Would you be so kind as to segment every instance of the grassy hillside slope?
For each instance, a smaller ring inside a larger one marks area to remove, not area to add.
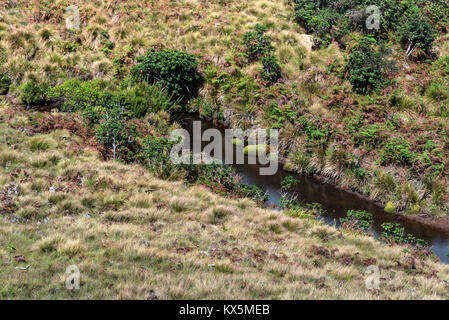
[[[181,182],[169,182],[156,179],[141,166],[101,160],[101,154],[89,138],[89,130],[83,129],[81,120],[68,114],[31,112],[3,102],[0,111],[0,266],[0,299],[32,298],[61,299],[123,298],[138,299],[292,299],[443,299],[449,296],[449,267],[412,253],[405,247],[385,245],[370,237],[343,229],[339,230],[316,221],[312,213],[305,211],[296,212],[297,217],[261,208],[249,199],[228,199],[212,193],[202,186],[187,186]],[[80,269],[81,290],[65,290],[66,268],[73,264]],[[368,290],[365,285],[366,269],[370,264],[380,267],[380,290]]]
[[[434,7],[424,5],[423,12],[437,20],[438,35],[433,45],[434,59],[419,60],[407,58],[395,32],[382,30],[388,48],[393,49],[390,58],[396,61],[397,73],[389,75],[391,82],[379,92],[365,95],[354,92],[344,66],[345,60],[361,36],[361,30],[346,35],[345,48],[332,41],[327,48],[311,48],[314,41],[296,21],[293,2],[283,0],[215,1],[186,0],[173,2],[150,0],[144,1],[78,1],[82,28],[78,31],[67,30],[64,23],[67,0],[43,4],[39,1],[2,1],[0,24],[0,72],[9,76],[12,82],[9,96],[19,97],[26,82],[32,81],[51,87],[71,78],[86,80],[98,78],[119,82],[126,77],[137,56],[145,54],[150,47],[184,50],[197,56],[205,82],[198,97],[186,104],[185,109],[199,112],[205,117],[223,120],[233,127],[245,128],[256,127],[281,129],[281,154],[289,159],[289,169],[319,175],[327,181],[363,194],[388,205],[390,211],[439,216],[447,214],[449,199],[448,170],[449,148],[448,134],[449,74],[449,41],[443,23],[449,17],[435,18]],[[281,78],[271,86],[261,78],[261,61],[248,61],[242,40],[245,33],[253,30],[256,24],[265,25],[281,69]],[[439,7],[447,11],[443,0]],[[400,3],[407,6],[410,1]]]

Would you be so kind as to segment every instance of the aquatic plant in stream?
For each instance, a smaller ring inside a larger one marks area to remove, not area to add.
[[[420,249],[424,249],[428,247],[428,243],[424,240],[416,237],[410,234],[405,233],[405,229],[398,223],[386,222],[381,224],[383,231],[381,235],[383,239],[390,243],[407,244],[414,246]]]
[[[353,228],[360,230],[366,230],[370,229],[373,223],[373,215],[370,213],[366,211],[362,210],[349,210],[348,212],[347,210],[346,218],[340,218],[340,222],[346,227]]]

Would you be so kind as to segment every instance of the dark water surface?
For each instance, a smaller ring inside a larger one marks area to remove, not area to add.
[[[292,188],[298,200],[303,203],[319,203],[324,210],[323,214],[319,218],[328,224],[340,226],[339,218],[345,217],[348,210],[364,210],[373,214],[374,221],[372,231],[375,237],[379,236],[381,232],[381,224],[385,222],[396,222],[401,224],[405,228],[405,232],[425,240],[431,245],[431,249],[440,259],[443,263],[449,263],[449,234],[429,226],[424,225],[420,223],[407,220],[384,212],[383,208],[368,200],[361,198],[354,194],[339,189],[329,184],[323,183],[307,175],[286,172],[279,168],[275,175],[267,176],[268,175],[260,176],[259,171],[260,165],[254,164],[247,164],[245,160],[245,164],[231,165],[233,171],[241,177],[242,182],[256,185],[268,193],[269,197],[268,204],[272,203],[278,206],[281,195],[281,181],[288,176],[294,176],[299,182]],[[196,115],[184,115],[178,116],[176,120],[188,131],[192,133],[193,121],[200,121]],[[225,139],[224,129],[217,127],[211,122],[205,120],[201,120],[201,131],[212,128],[218,129],[222,133],[222,140],[223,148],[225,148],[225,144],[232,145],[232,139]],[[203,142],[203,146],[208,144],[210,142]]]

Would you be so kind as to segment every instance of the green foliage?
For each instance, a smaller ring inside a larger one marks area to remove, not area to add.
[[[358,229],[362,229],[366,230],[370,229],[373,223],[373,215],[370,213],[366,211],[362,210],[349,210],[348,212],[347,210],[346,218],[340,218],[340,222],[343,224],[351,224],[358,228]]]
[[[375,149],[378,145],[382,143],[385,137],[385,125],[380,124],[377,123],[373,124],[364,126],[358,130],[354,137],[354,142],[359,145],[363,146],[369,150]]]
[[[389,203],[388,201],[384,208],[384,211],[391,214],[396,213],[396,207],[393,202],[389,201]]]
[[[333,39],[341,43],[343,37],[349,32],[350,20],[339,11],[337,7],[332,7],[332,2],[309,0],[294,0],[295,19],[305,28],[307,32],[313,34],[315,37],[314,42],[315,40],[314,46],[327,47]]]
[[[8,93],[12,82],[10,78],[7,74],[3,73],[0,73],[0,95],[4,95]]]
[[[33,106],[46,103],[47,101],[47,88],[48,90],[47,84],[43,83],[38,84],[35,80],[30,80],[24,84],[19,88],[20,92],[19,96],[21,101],[28,106]]]
[[[314,123],[310,121],[304,116],[303,116],[299,119],[301,124],[304,128],[307,138],[308,142],[318,142],[322,144],[326,143],[328,140],[331,132],[327,124],[322,127],[323,128],[318,128]]]
[[[173,163],[170,159],[170,151],[177,141],[171,141],[163,137],[156,138],[154,137],[145,137],[142,143],[142,149],[139,155],[140,161],[146,165],[150,172],[159,178],[169,180],[174,180],[178,179],[184,175],[181,165]]]
[[[281,182],[281,189],[284,190],[288,190],[294,185],[300,182],[292,176],[286,176]]]
[[[139,118],[143,117],[149,113],[156,113],[162,110],[169,112],[177,110],[179,101],[174,100],[172,96],[168,94],[156,84],[149,85],[145,81],[137,85],[132,85],[123,90],[124,99],[126,109],[130,111],[133,116]]]
[[[366,94],[374,91],[380,93],[380,89],[388,82],[386,78],[386,73],[390,73],[395,71],[395,63],[392,61],[387,59],[386,57],[390,52],[383,46],[378,47],[375,39],[370,37],[362,37],[354,47],[348,56],[345,67],[348,73],[350,82],[357,93]]]
[[[97,134],[97,140],[107,148],[112,149],[114,159],[120,159],[126,162],[133,162],[140,151],[140,145],[137,141],[137,137],[139,136],[136,126],[126,121],[126,116],[123,99],[120,94],[105,93],[101,102],[104,113],[104,117],[96,130]]]
[[[387,142],[382,150],[380,155],[382,163],[389,164],[387,163],[392,163],[405,165],[413,163],[415,159],[415,155],[410,149],[410,144],[407,140],[399,138],[392,138]]]
[[[269,196],[267,192],[255,185],[249,184],[238,183],[234,187],[239,194],[244,197],[247,197],[259,202],[264,203],[269,199]]]
[[[398,29],[401,40],[410,56],[412,50],[418,48],[423,51],[422,57],[431,56],[432,46],[435,39],[435,31],[432,25],[428,19],[419,13],[414,13],[411,17],[405,20]]]
[[[422,239],[417,238],[410,234],[406,234],[404,228],[398,223],[387,222],[380,224],[383,230],[381,234],[383,238],[389,242],[393,242],[401,244],[408,244],[413,245],[419,247],[424,247],[428,246],[427,242]]]
[[[261,60],[263,66],[261,70],[261,75],[262,79],[270,83],[271,84],[276,82],[281,76],[281,68],[279,64],[276,56],[272,54],[268,54],[268,55],[262,57]]]
[[[97,79],[90,81],[81,81],[77,79],[70,79],[61,84],[50,89],[48,93],[48,98],[55,101],[61,105],[61,110],[65,112],[85,111],[90,113],[100,106],[104,93],[108,85],[107,81],[101,79]]]
[[[274,48],[271,44],[271,40],[269,36],[265,35],[267,29],[265,25],[257,24],[254,31],[246,32],[243,36],[243,44],[245,47],[247,57],[250,62],[254,61],[267,54],[274,50]]]
[[[144,56],[137,57],[137,64],[131,70],[132,75],[135,80],[146,81],[150,84],[157,84],[176,99],[187,99],[196,95],[201,81],[201,74],[197,71],[198,63],[195,56],[182,51],[171,49],[166,49],[161,51],[157,51],[153,48]]]
[[[449,81],[448,83],[438,82],[432,82],[429,86],[426,91],[426,95],[432,99],[437,102],[441,102],[447,100],[449,101]]]

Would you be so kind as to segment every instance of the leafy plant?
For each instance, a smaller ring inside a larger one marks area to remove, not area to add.
[[[406,140],[399,138],[395,137],[387,142],[382,150],[380,155],[382,163],[410,164],[414,162],[415,158],[415,154],[410,150],[410,143]]]
[[[356,228],[366,230],[370,229],[373,223],[373,215],[370,213],[366,211],[362,210],[349,210],[348,212],[347,210],[346,218],[340,218],[340,222],[343,224],[351,224],[355,225]]]
[[[11,81],[10,77],[6,74],[4,73],[0,73],[0,95],[4,95],[8,93],[12,82]]]
[[[268,30],[266,26],[261,24],[257,24],[254,29],[254,31],[246,32],[243,36],[243,43],[245,47],[247,57],[250,62],[254,61],[267,54],[274,50],[274,48],[271,44],[271,38],[264,33]]]
[[[385,239],[390,242],[395,242],[401,244],[408,244],[413,245],[419,247],[424,247],[428,246],[427,242],[423,239],[417,238],[410,234],[406,234],[404,228],[398,223],[385,222],[381,224],[382,230],[381,236]]]
[[[347,59],[345,66],[349,76],[349,80],[357,93],[366,94],[373,91],[380,92],[380,89],[388,82],[385,77],[387,73],[395,72],[395,62],[386,58],[389,53],[389,51],[383,46],[378,47],[375,39],[371,37],[362,37],[357,43],[351,51]]]
[[[268,54],[268,55],[262,57],[261,60],[263,66],[261,70],[261,75],[262,79],[270,83],[271,84],[276,82],[281,76],[281,68],[279,64],[276,56],[272,54]]]
[[[435,31],[432,25],[429,20],[420,13],[416,11],[412,16],[402,23],[402,24],[399,28],[399,33],[403,44],[406,48],[406,55],[411,56],[416,49],[419,48],[422,54],[418,54],[415,56],[421,57],[431,56],[432,46],[435,39]]]
[[[121,159],[127,162],[132,162],[139,152],[139,144],[136,140],[139,134],[138,134],[136,126],[126,121],[126,116],[123,99],[120,95],[116,94],[106,93],[103,98],[102,102],[102,106],[104,110],[104,118],[97,129],[97,140],[107,148],[112,149],[114,159]]]
[[[290,189],[291,187],[299,182],[300,181],[292,176],[286,176],[281,182],[281,189],[285,191],[286,190]]]
[[[83,111],[92,112],[92,110],[100,106],[103,96],[108,84],[105,80],[97,79],[90,81],[81,81],[77,79],[70,79],[61,84],[50,89],[48,93],[48,98],[60,104],[61,106],[61,110],[67,112],[74,112],[79,110]]]
[[[19,93],[20,100],[28,106],[34,106],[39,104],[43,104],[47,102],[47,92],[48,86],[44,83],[39,84],[34,80],[30,80],[20,87],[20,95]]]
[[[168,49],[157,51],[153,48],[144,56],[137,57],[137,64],[131,70],[134,79],[141,81],[147,81],[150,85],[155,83],[165,90],[176,99],[187,99],[196,95],[201,81],[201,76],[197,69],[198,63],[195,56],[183,51]]]

